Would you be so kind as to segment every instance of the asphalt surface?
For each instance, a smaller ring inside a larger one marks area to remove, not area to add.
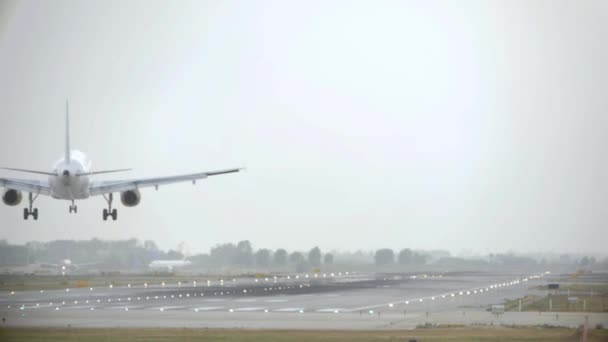
[[[280,329],[403,329],[426,323],[479,324],[543,324],[577,326],[583,322],[584,314],[545,314],[511,312],[497,316],[485,310],[493,304],[501,304],[505,298],[517,298],[533,292],[532,287],[545,283],[542,274],[524,275],[477,273],[448,273],[440,275],[400,274],[341,274],[295,275],[256,279],[246,278],[219,280],[200,279],[196,282],[173,284],[133,284],[125,287],[83,288],[45,291],[6,292],[0,294],[0,313],[5,320],[2,324],[8,326],[140,327],[186,327]],[[592,323],[608,324],[608,314],[595,314],[590,316]]]

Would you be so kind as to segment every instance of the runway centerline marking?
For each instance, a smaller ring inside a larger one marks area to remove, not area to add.
[[[239,312],[247,312],[262,311],[266,309],[267,308],[261,307],[242,307],[240,308],[235,308],[234,311]]]
[[[205,307],[198,307],[192,310],[197,311],[214,311],[224,309],[224,307],[218,306],[209,306]]]
[[[271,311],[278,312],[299,312],[305,309],[303,308],[282,308],[278,309],[275,309]]]
[[[160,307],[147,307],[144,309],[149,310],[158,310],[162,309],[163,311],[166,310],[177,310],[186,308],[186,306],[162,306]]]
[[[348,311],[347,309],[339,308],[325,308],[317,310],[316,311],[316,312],[321,313],[343,313]]]

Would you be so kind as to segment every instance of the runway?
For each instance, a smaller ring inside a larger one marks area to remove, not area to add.
[[[178,284],[130,284],[124,287],[80,288],[46,291],[6,292],[0,295],[1,312],[8,326],[140,327],[171,327],[323,329],[376,329],[414,327],[419,324],[445,322],[472,324],[477,320],[494,322],[498,319],[486,310],[491,304],[500,304],[504,299],[521,297],[531,292],[530,288],[543,283],[543,274],[515,276],[511,274],[449,273],[437,275],[393,274],[354,274],[345,272],[337,274],[316,274],[286,275],[268,278],[200,279]],[[499,319],[523,323],[551,320],[549,316],[536,315],[532,318],[529,313],[508,313]],[[576,314],[569,322],[564,315],[556,325],[566,325],[581,321]],[[605,314],[594,318],[601,322],[608,321]]]

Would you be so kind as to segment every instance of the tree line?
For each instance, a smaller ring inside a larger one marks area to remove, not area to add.
[[[378,266],[384,266],[394,264],[396,260],[400,265],[425,265],[431,256],[415,252],[408,248],[402,249],[395,259],[395,254],[393,250],[388,248],[384,248],[376,251],[374,256],[375,264]]]
[[[177,250],[161,251],[154,241],[148,240],[141,242],[136,239],[113,241],[105,241],[97,239],[83,241],[65,240],[58,240],[45,243],[35,242],[29,242],[24,245],[11,245],[5,240],[0,240],[0,266],[19,266],[38,263],[60,264],[63,260],[68,259],[75,264],[88,264],[107,269],[144,269],[154,260],[172,260],[187,259],[191,261],[194,266],[205,267],[271,268],[283,268],[290,267],[302,272],[325,265],[332,265],[335,257],[330,253],[323,254],[319,247],[314,247],[307,252],[294,251],[290,252],[282,248],[274,250],[263,248],[254,250],[250,241],[246,240],[241,241],[236,244],[232,243],[219,244],[211,248],[210,252],[188,256]]]
[[[330,253],[323,254],[318,246],[314,247],[307,252],[301,252],[297,251],[289,252],[285,249],[280,248],[273,251],[267,248],[262,248],[254,251],[250,240],[243,240],[236,244],[232,243],[226,243],[217,245],[211,248],[209,254],[199,254],[189,258],[195,265],[202,266],[230,266],[244,268],[250,268],[254,267],[259,268],[284,268],[288,266],[294,266],[296,271],[303,272],[313,268],[318,268],[324,265],[331,265],[334,261],[334,256]]]
[[[18,266],[30,264],[58,264],[67,259],[76,264],[94,264],[101,268],[141,268],[146,267],[153,260],[173,259],[183,257],[179,252],[171,250],[167,252],[161,251],[153,241],[147,240],[142,243],[136,239],[109,241],[95,239],[81,241],[69,240],[57,240],[44,243],[38,242],[29,242],[24,245],[11,245],[5,240],[0,240],[0,266]]]
[[[4,240],[0,240],[0,266],[19,266],[38,263],[60,264],[63,259],[69,259],[75,264],[91,264],[100,269],[112,270],[121,269],[145,269],[153,260],[166,260],[189,259],[195,267],[212,269],[217,268],[231,268],[267,270],[292,270],[304,272],[338,263],[343,267],[355,267],[375,264],[378,267],[386,268],[426,266],[430,264],[450,269],[467,268],[478,268],[500,266],[521,266],[543,264],[575,265],[579,267],[598,267],[608,266],[608,258],[598,262],[594,256],[574,256],[566,254],[536,258],[508,253],[465,258],[451,256],[447,251],[417,251],[407,248],[402,249],[397,253],[389,248],[382,248],[372,252],[357,251],[324,253],[316,246],[307,251],[289,251],[283,248],[274,249],[264,248],[254,249],[249,239],[237,242],[214,245],[209,252],[189,256],[178,250],[163,251],[151,240],[140,241],[136,239],[109,241],[92,239],[83,241],[59,240],[44,243],[38,242],[29,242],[23,245],[13,245]]]

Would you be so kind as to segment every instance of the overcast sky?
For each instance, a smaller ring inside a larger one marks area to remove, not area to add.
[[[113,179],[163,176],[246,165],[247,172],[210,178],[194,187],[188,183],[143,190],[141,204],[134,208],[119,207],[119,222],[103,222],[101,213],[106,204],[101,196],[78,202],[78,215],[68,214],[68,202],[39,197],[40,221],[22,221],[22,207],[0,206],[0,236],[14,243],[60,239],[154,239],[163,248],[176,248],[179,241],[187,241],[192,252],[203,252],[217,243],[250,239],[256,247],[307,249],[316,245],[327,249],[430,248],[478,252],[503,251],[606,252],[608,212],[608,3],[604,1],[304,1],[62,1],[2,2],[0,14],[0,166],[47,170],[62,156],[64,99],[70,98],[73,147],[88,154],[95,169],[134,168],[127,174],[96,177]],[[3,171],[1,177],[37,177]]]

